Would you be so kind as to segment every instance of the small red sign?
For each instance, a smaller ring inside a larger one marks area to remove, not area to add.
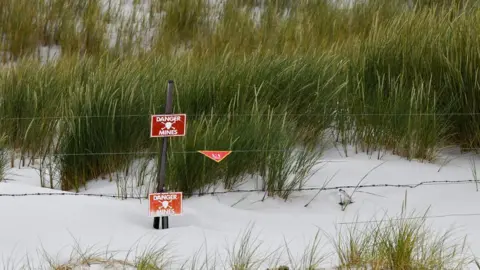
[[[149,217],[168,216],[174,216],[181,215],[183,211],[183,207],[182,203],[183,197],[183,192],[166,192],[162,193],[155,193],[149,194]]]
[[[168,114],[164,115],[152,115],[151,120],[151,137],[172,137],[185,136],[186,130],[186,114]]]
[[[218,163],[220,162],[228,156],[232,151],[198,151],[202,154]]]

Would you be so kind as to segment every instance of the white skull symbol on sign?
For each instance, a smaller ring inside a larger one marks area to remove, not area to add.
[[[171,122],[166,122],[165,125],[166,128],[169,129],[172,127],[173,123]]]
[[[168,208],[169,204],[169,201],[163,201],[162,204],[163,208]]]

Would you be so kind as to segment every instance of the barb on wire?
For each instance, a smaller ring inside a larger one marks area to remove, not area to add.
[[[442,180],[440,181],[426,181],[415,184],[382,184],[352,185],[348,185],[329,187],[310,187],[285,190],[282,189],[278,190],[272,190],[269,192],[276,192],[291,191],[295,192],[308,191],[321,191],[358,188],[378,188],[382,187],[405,188],[416,188],[425,185],[437,185],[460,184],[465,184],[478,182],[475,180]],[[37,196],[82,196],[103,197],[129,199],[147,199],[149,196],[138,196],[106,194],[84,193],[62,192],[57,192],[55,193],[14,193],[10,194],[6,193],[0,193],[0,197],[14,197]],[[197,196],[212,195],[234,193],[245,193],[264,192],[267,190],[261,189],[247,189],[243,190],[234,190],[216,191],[194,192],[184,192],[183,194],[187,196]]]

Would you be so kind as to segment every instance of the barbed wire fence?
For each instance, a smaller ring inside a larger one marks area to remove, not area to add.
[[[273,192],[291,191],[295,192],[310,191],[323,191],[345,189],[372,188],[380,188],[384,187],[397,188],[406,188],[413,189],[422,186],[434,185],[432,186],[444,185],[469,184],[477,182],[479,180],[472,180],[468,179],[466,180],[442,180],[424,181],[414,184],[375,184],[353,185],[342,185],[330,187],[310,187],[300,188],[272,190],[260,189],[246,189],[234,190],[214,191],[192,192],[183,192],[184,195],[189,196],[197,196],[214,195],[234,193],[242,193]],[[128,199],[148,199],[148,196],[132,196],[108,194],[84,193],[78,193],[58,191],[60,192],[42,193],[44,192],[38,193],[0,193],[0,197],[14,197],[37,196],[83,196],[102,197]]]
[[[314,187],[300,188],[289,190],[290,191],[298,192],[307,191],[322,191],[346,189],[375,188],[389,187],[392,188],[406,188],[413,189],[422,186],[454,185],[475,183],[476,180],[467,179],[465,180],[452,180],[430,181],[425,181],[414,184],[377,184],[355,185],[344,185],[329,187]],[[147,200],[148,196],[117,195],[113,194],[81,193],[65,192],[59,191],[57,192],[47,192],[25,193],[0,193],[0,197],[20,197],[43,196],[57,196],[61,197],[72,196],[88,197],[109,198],[126,200],[130,199],[139,200]],[[428,219],[452,217],[475,217],[480,216],[480,213],[447,213],[449,214],[437,215],[426,215],[410,217],[390,218],[387,221],[394,221],[423,219]],[[185,192],[182,194],[189,196],[202,196],[235,193],[263,193],[267,191],[263,189],[245,189],[243,190],[208,191],[202,192]],[[338,225],[350,225],[376,223],[387,222],[384,220],[367,220],[363,221],[337,222]],[[275,192],[288,191],[286,190],[272,190]]]
[[[414,184],[384,184],[344,185],[329,187],[312,187],[296,188],[285,190],[248,189],[240,190],[211,191],[195,192],[182,192],[187,196],[197,196],[216,195],[234,193],[254,193],[277,192],[289,191],[293,192],[316,191],[322,191],[346,189],[385,188],[405,188],[412,189],[424,186],[455,185],[466,184],[477,184],[479,180],[468,179],[466,180],[454,180],[424,181]],[[121,199],[147,200],[148,196],[117,195],[113,194],[82,193],[78,193],[58,191],[58,192],[15,193],[0,193],[0,197],[62,196],[78,196]],[[148,119],[153,114],[125,114],[123,115],[74,115],[52,116],[10,117],[0,117],[0,121],[39,120],[85,119],[106,118],[137,118],[144,117]],[[188,114],[188,118],[205,117],[241,117],[264,116],[321,116],[332,115],[332,113],[305,113],[301,114],[289,113],[251,113],[241,114],[229,113],[223,114],[206,113],[202,114]],[[334,112],[337,116],[431,116],[480,116],[480,113],[382,113],[356,113]],[[49,156],[61,157],[62,156],[97,156],[120,155],[158,155],[158,152],[150,151],[145,151],[141,152],[108,152],[96,153],[92,152],[78,153],[49,153]],[[450,214],[426,216],[410,217],[390,219],[391,220],[426,219],[449,217],[463,217],[480,216],[480,213],[450,213]],[[284,152],[291,152],[291,150],[279,149],[239,149],[231,151],[234,153]],[[365,221],[339,222],[340,225],[359,224],[380,222],[384,221],[369,220]],[[319,159],[318,162],[334,163],[339,162],[351,162],[357,160],[347,160]],[[169,151],[173,154],[197,154],[199,151],[193,150],[191,151]],[[480,150],[480,148],[468,148],[462,147],[463,150]]]

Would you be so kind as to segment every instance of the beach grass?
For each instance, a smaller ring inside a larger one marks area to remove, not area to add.
[[[343,146],[345,153],[348,145],[354,145],[357,151],[384,153],[389,152],[411,159],[433,161],[441,148],[454,145],[469,151],[479,147],[478,73],[479,13],[474,1],[464,4],[414,0],[411,8],[408,1],[380,1],[359,2],[347,9],[327,1],[233,1],[209,3],[198,0],[157,2],[134,1],[128,12],[120,1],[95,1],[57,0],[37,3],[40,7],[29,16],[16,16],[17,23],[3,24],[2,55],[5,61],[15,61],[15,66],[0,69],[1,125],[7,136],[12,161],[18,154],[26,164],[28,159],[53,160],[61,170],[62,189],[77,190],[89,180],[127,169],[137,159],[155,160],[160,141],[149,138],[149,114],[164,112],[165,91],[167,80],[175,80],[174,111],[188,114],[188,136],[170,140],[169,185],[173,188],[188,191],[203,189],[220,181],[230,189],[253,173],[261,176],[259,182],[265,190],[288,189],[304,181],[305,170],[312,167],[326,140],[331,140]],[[62,55],[55,61],[41,63],[36,52],[39,45],[60,46]],[[196,151],[211,150],[233,150],[234,154],[220,164],[210,163]],[[22,1],[1,1],[2,21],[19,14]]]

